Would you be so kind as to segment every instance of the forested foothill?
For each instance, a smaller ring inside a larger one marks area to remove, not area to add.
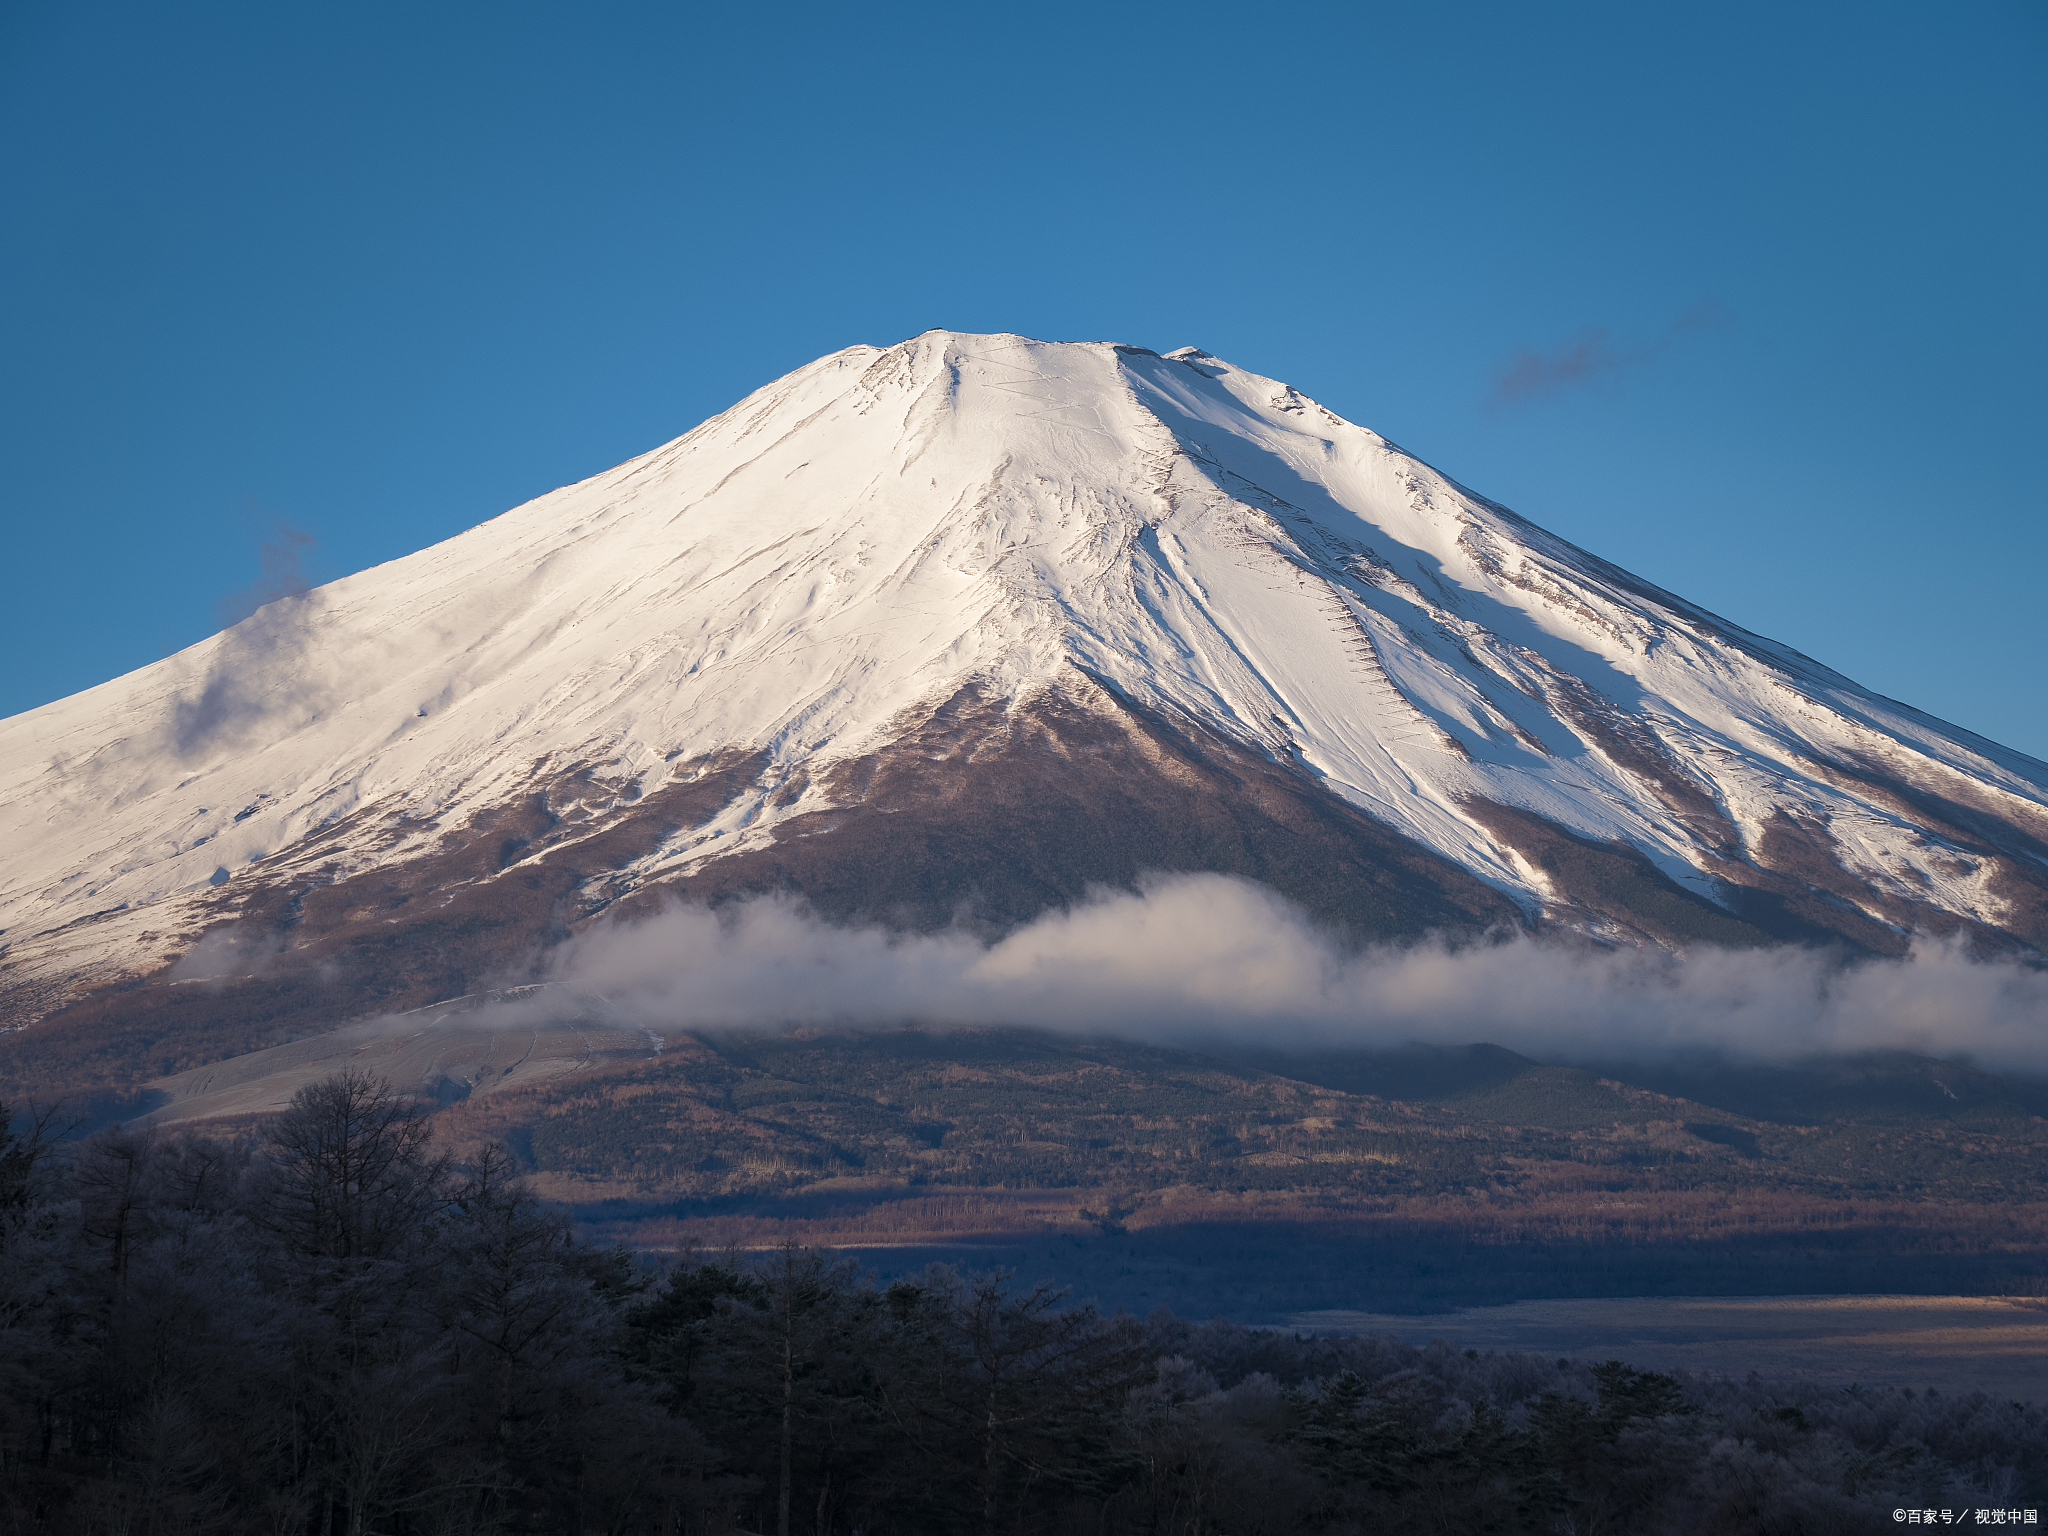
[[[1322,1309],[1425,1313],[1554,1297],[1770,1294],[2016,1295],[2048,1291],[2048,1084],[1897,1051],[1802,1063],[1617,1062],[1591,1067],[1537,1062],[1495,1046],[1308,1053],[1211,1044],[1208,1051],[1011,1028],[636,1032],[631,1051],[608,1054],[579,1040],[556,1073],[509,1077],[478,1065],[494,1048],[489,1029],[451,1026],[424,1055],[443,1069],[404,1077],[436,1102],[436,1137],[450,1147],[502,1144],[538,1195],[567,1206],[583,1229],[640,1250],[808,1245],[871,1252],[888,1272],[961,1257],[1053,1276],[1110,1306],[1267,1322]],[[95,1036],[40,1027],[0,1037],[0,1100],[65,1096],[96,1125],[183,1113],[159,1088],[102,1084],[74,1058]],[[230,1109],[214,1134],[256,1133],[257,1120]],[[244,1103],[281,1102],[304,1077],[292,1075]]]
[[[1894,1508],[2001,1509],[2048,1503],[2048,1414],[2040,1403],[1657,1375],[1626,1366],[1273,1331],[1097,1310],[1028,1275],[936,1268],[885,1284],[818,1247],[685,1253],[662,1265],[585,1242],[487,1146],[459,1160],[439,1148],[427,1110],[361,1073],[312,1084],[252,1136],[112,1128],[67,1144],[56,1121],[16,1113],[0,1145],[0,1530],[72,1533],[157,1533],[836,1532],[1338,1533],[1393,1529],[1450,1532],[1851,1532],[1891,1528]]]
[[[816,1031],[671,1035],[659,1057],[449,1103],[437,1121],[450,1141],[504,1141],[543,1194],[571,1205],[581,1220],[636,1248],[817,1245],[947,1259],[970,1243],[985,1261],[1053,1275],[1112,1305],[1265,1321],[1327,1307],[1417,1313],[1554,1296],[1843,1293],[2024,1294],[2048,1278],[2048,1087],[1901,1053],[1793,1067],[1574,1067],[1539,1063],[1498,1048],[1243,1057],[1012,1029]]]

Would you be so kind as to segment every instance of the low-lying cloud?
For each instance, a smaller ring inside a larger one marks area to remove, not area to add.
[[[217,984],[262,972],[284,948],[283,935],[256,924],[240,923],[212,927],[174,963],[168,975],[171,982],[205,981]]]
[[[1356,952],[1265,888],[1215,875],[1158,878],[1140,894],[1107,894],[1065,913],[1049,914],[991,947],[959,934],[910,937],[823,924],[786,899],[761,899],[719,912],[684,906],[635,924],[612,924],[577,939],[558,967],[559,980],[598,991],[636,1022],[690,1028],[1010,1024],[1184,1041],[1227,1040],[1295,1048],[1491,1042],[1533,1055],[1623,1058],[1705,1050],[1769,1059],[1891,1048],[1974,1059],[2005,1070],[2048,1071],[2048,971],[1973,960],[1957,946],[1924,940],[1904,959],[1849,962],[1802,950],[1613,953],[1519,939],[1453,948],[1437,943]]]

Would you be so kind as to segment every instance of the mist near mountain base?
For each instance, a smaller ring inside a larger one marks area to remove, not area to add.
[[[786,1026],[1011,1025],[1106,1033],[1195,1046],[1208,1042],[1306,1049],[1490,1042],[1534,1056],[1607,1057],[1710,1051],[1769,1061],[1885,1048],[1968,1058],[2001,1070],[2048,1071],[2048,971],[1971,958],[1957,943],[1921,939],[1904,958],[1851,961],[1809,950],[1604,951],[1521,938],[1458,946],[1433,941],[1357,951],[1270,890],[1238,879],[1204,874],[1152,878],[1137,892],[1104,893],[1065,912],[1048,914],[991,946],[956,932],[918,937],[824,923],[787,898],[760,898],[717,912],[695,905],[597,928],[576,940],[555,967],[558,980],[597,991],[638,1022],[687,1028],[777,1028]]]

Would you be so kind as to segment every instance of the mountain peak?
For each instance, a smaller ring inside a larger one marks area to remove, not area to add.
[[[78,994],[78,976],[156,975],[208,931],[430,865],[475,828],[507,826],[497,866],[463,864],[464,890],[551,869],[556,928],[633,897],[793,887],[824,902],[792,859],[892,783],[923,807],[959,799],[971,767],[1023,748],[1136,763],[1206,800],[1258,791],[1327,806],[1274,836],[1334,838],[1362,895],[1322,906],[1362,932],[1407,932],[1401,901],[1432,924],[1563,923],[1610,942],[1807,938],[1896,951],[1923,927],[2035,947],[2048,942],[2048,771],[1745,634],[1528,524],[1295,390],[1201,352],[932,330],[888,348],[851,347],[799,368],[668,444],[410,556],[279,603],[173,658],[0,724],[7,984],[54,1005]],[[1079,858],[1004,909],[1026,913],[1129,870]],[[1169,866],[1249,868],[1259,860],[1217,830],[1156,852]],[[839,901],[848,916],[938,911],[968,883],[920,864],[936,904]],[[1075,827],[1112,814],[1118,781],[1074,769],[1094,797],[1059,812]],[[905,751],[959,772],[907,777]]]

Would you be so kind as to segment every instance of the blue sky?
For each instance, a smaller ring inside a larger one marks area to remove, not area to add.
[[[664,441],[787,369],[851,342],[886,344],[931,326],[1201,347],[1291,383],[1568,538],[1891,695],[2048,758],[2048,500],[2043,488],[2048,11],[2035,0],[1919,5],[1344,5],[402,6],[110,5],[20,0],[0,12],[0,390],[6,560],[0,575],[0,715],[76,691],[188,645],[295,571],[317,582],[406,553]]]

